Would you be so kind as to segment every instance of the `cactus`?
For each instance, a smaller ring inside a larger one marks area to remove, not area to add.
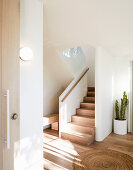
[[[119,119],[121,120],[125,119],[125,115],[126,111],[129,101],[128,101],[126,92],[124,90],[123,97],[122,99],[121,97],[121,106],[120,115]]]
[[[124,90],[123,97],[122,99],[121,97],[121,102],[120,115],[119,112],[119,104],[118,100],[116,100],[115,105],[115,107],[116,119],[123,120],[125,119],[125,115],[127,107],[128,107],[129,101],[128,101],[126,92]]]
[[[115,105],[115,107],[116,119],[119,119],[119,104],[118,100],[116,100]]]

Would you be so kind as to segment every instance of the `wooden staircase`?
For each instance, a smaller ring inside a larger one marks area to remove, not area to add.
[[[83,103],[80,103],[80,108],[76,109],[76,115],[72,116],[71,120],[73,121],[69,123],[68,123],[66,127],[65,126],[65,130],[61,133],[61,137],[64,139],[70,140],[72,142],[84,145],[89,145],[94,141],[95,137],[95,88],[93,87],[88,87],[88,92],[87,97],[84,97],[83,99]]]

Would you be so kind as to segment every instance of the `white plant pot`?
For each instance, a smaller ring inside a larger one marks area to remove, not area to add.
[[[127,120],[115,120],[114,118],[114,133],[119,135],[123,135],[127,134]]]

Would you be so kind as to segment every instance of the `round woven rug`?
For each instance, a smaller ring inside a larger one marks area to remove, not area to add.
[[[107,149],[105,150],[99,150],[93,149],[87,152],[81,153],[80,156],[76,157],[73,163],[73,169],[76,170],[133,170],[133,157],[130,156],[126,154],[119,152]]]

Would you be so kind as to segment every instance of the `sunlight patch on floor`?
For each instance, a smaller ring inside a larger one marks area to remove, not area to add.
[[[76,150],[75,150],[73,145],[70,141],[59,139],[58,140],[50,142],[49,145],[52,147],[56,147],[56,148],[68,153],[72,155],[77,156],[78,154]]]
[[[67,152],[63,150],[65,149],[62,149],[62,146],[60,150],[60,148],[56,148],[53,146],[48,145],[44,144],[44,151],[49,150],[50,151],[54,151],[52,152],[57,153],[63,156],[67,157],[71,159],[72,159],[76,158]]]
[[[70,157],[68,158],[65,156],[61,154],[48,149],[44,149],[44,152],[46,152],[50,154],[52,154],[52,155],[65,160],[69,162],[73,162],[72,159],[74,159],[74,157],[71,159]]]
[[[44,152],[44,163],[45,169],[55,170],[62,169],[62,170],[67,169],[72,169],[72,165],[74,160],[77,162],[74,162],[80,166],[82,166],[80,162],[82,162],[76,157],[79,155],[75,148],[75,145],[68,140],[63,140],[57,137],[58,136],[54,136],[51,134],[46,134],[44,137],[44,146],[43,144]]]
[[[53,170],[69,170],[53,162],[46,159],[44,159],[44,170],[48,170],[46,169]]]

